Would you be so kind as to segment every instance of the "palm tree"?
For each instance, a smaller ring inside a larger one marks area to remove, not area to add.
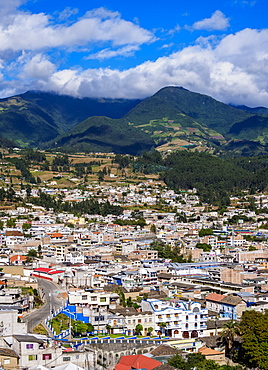
[[[234,345],[234,341],[236,336],[240,335],[239,324],[236,322],[232,320],[224,324],[224,328],[220,334],[222,340],[225,344],[225,352],[227,357],[232,357],[233,353]]]

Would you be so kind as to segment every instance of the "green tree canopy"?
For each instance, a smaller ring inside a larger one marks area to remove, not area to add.
[[[240,350],[238,354],[238,359],[240,363],[240,361],[248,367],[253,368],[257,368],[263,370],[268,370],[268,313],[267,309],[264,313],[262,313],[252,310],[250,311],[246,311],[244,312],[239,326],[242,336],[243,341]]]
[[[143,326],[141,324],[137,324],[135,328],[135,331],[137,335],[141,335],[141,334],[143,330]]]
[[[210,228],[203,228],[199,230],[199,237],[203,237],[209,235],[213,235],[213,230]]]

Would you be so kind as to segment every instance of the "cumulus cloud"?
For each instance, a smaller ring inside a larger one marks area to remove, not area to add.
[[[200,21],[196,22],[192,25],[192,29],[195,30],[206,30],[211,31],[218,30],[225,30],[230,26],[229,21],[229,20],[220,10],[216,10],[212,15],[210,18],[206,18]]]
[[[103,8],[100,8],[86,13],[85,16],[70,25],[53,24],[49,16],[43,13],[33,14],[22,12],[16,12],[8,17],[8,23],[6,19],[0,19],[0,51],[10,50],[14,51],[31,50],[38,50],[61,47],[76,47],[99,42],[108,42],[116,46],[131,44],[136,45],[153,42],[155,38],[151,32],[131,22],[122,19],[118,12],[112,12]]]
[[[141,98],[148,97],[164,86],[173,85],[182,86],[190,90],[210,95],[223,102],[237,104],[246,104],[250,106],[268,105],[268,30],[245,29],[234,34],[204,37],[199,37],[193,45],[184,48],[167,56],[163,56],[153,61],[146,61],[135,67],[123,70],[108,68],[93,68],[83,69],[80,65],[70,68],[62,67],[61,63],[71,50],[84,47],[89,54],[86,59],[97,59],[101,61],[110,58],[120,56],[127,57],[139,50],[143,44],[156,41],[154,34],[135,23],[124,20],[119,13],[103,8],[95,9],[86,13],[83,17],[71,22],[75,12],[69,9],[62,13],[63,24],[43,13],[34,14],[13,10],[24,0],[11,0],[7,2],[0,0],[0,7],[3,15],[0,20],[0,89],[2,98],[31,89],[50,91],[80,97]],[[223,30],[229,26],[229,21],[219,9],[209,18],[195,23],[192,29],[201,30]],[[175,48],[175,44],[166,44],[161,47],[167,52],[168,47]],[[63,50],[67,53],[63,57],[58,50]],[[51,50],[59,53],[55,59]],[[64,24],[64,17],[68,22]],[[99,46],[96,50],[93,45]]]
[[[39,80],[46,80],[54,73],[56,69],[53,63],[51,63],[48,59],[48,57],[41,54],[38,54],[34,56],[26,63],[25,63],[23,67],[23,71],[20,77],[24,79],[28,79],[29,78]]]
[[[108,68],[80,70],[70,69],[52,72],[44,85],[43,89],[81,97],[106,97],[119,98],[123,97],[130,98],[144,98],[151,95],[164,86],[173,85],[183,86],[190,90],[210,95],[219,100],[227,103],[244,104],[251,106],[261,105],[268,106],[268,30],[261,31],[246,29],[235,34],[226,36],[215,45],[208,42],[187,47],[168,56],[159,58],[155,61],[147,61],[134,68],[122,71]],[[45,61],[39,56],[37,64]]]
[[[13,14],[16,10],[16,9],[27,1],[28,0],[7,0],[9,1],[4,0],[0,0],[0,14],[1,16],[5,16],[9,14]]]

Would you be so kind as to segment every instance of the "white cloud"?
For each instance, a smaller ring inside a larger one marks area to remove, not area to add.
[[[139,46],[137,45],[130,45],[117,49],[113,50],[108,48],[106,49],[102,49],[100,52],[92,54],[86,57],[85,59],[96,59],[101,60],[108,59],[120,56],[127,57],[131,56],[133,55],[135,51],[139,50]]]
[[[0,0],[0,12],[1,16],[5,16],[9,14],[13,14],[19,6],[20,6],[24,3],[28,1],[26,0]]]
[[[165,44],[160,47],[160,49],[166,49],[170,48],[174,46],[174,43],[168,43],[170,44]]]
[[[58,16],[59,21],[64,21],[68,19],[73,15],[76,15],[78,13],[78,9],[77,8],[73,8],[67,7],[61,12],[56,12],[55,14],[59,15]]]
[[[262,105],[267,106],[268,98],[268,41],[268,30],[259,31],[253,30],[244,30],[236,34],[227,36],[214,45],[214,40],[211,45],[209,42],[187,47],[182,50],[165,57],[160,58],[153,62],[147,61],[134,68],[122,71],[107,68],[103,69],[72,70],[68,69],[51,73],[51,75],[43,86],[43,89],[82,97],[91,96],[119,98],[123,97],[130,98],[144,98],[151,95],[164,86],[173,85],[182,86],[190,90],[210,95],[219,100],[227,103],[244,104],[251,106]]]
[[[13,10],[24,0],[10,0],[10,2],[0,0],[0,7],[3,15],[0,19],[0,89],[2,97],[32,89],[51,91],[81,97],[144,98],[151,95],[164,86],[173,85],[182,86],[190,90],[210,95],[217,99],[227,103],[268,106],[268,30],[245,29],[237,33],[219,37],[214,36],[197,38],[195,45],[189,46],[170,55],[161,57],[154,61],[147,61],[135,67],[121,71],[109,68],[84,69],[77,67],[63,69],[60,62],[65,59],[59,52],[57,59],[48,54],[53,50],[74,50],[83,47],[91,52],[87,59],[105,59],[120,56],[126,57],[139,50],[142,44],[155,41],[154,34],[134,23],[122,19],[119,13],[102,8],[92,10],[83,17],[71,23],[58,24],[56,20],[43,13],[34,14]],[[223,30],[229,26],[229,21],[219,9],[210,18],[195,23],[192,29]],[[67,9],[64,18],[68,18],[72,11]],[[166,53],[170,43],[162,46]],[[98,46],[97,53],[94,45]]]
[[[253,6],[258,2],[255,0],[233,0],[235,1],[231,1],[232,6],[233,5],[237,5],[242,7],[247,6]]]
[[[13,50],[11,51],[34,50],[39,51],[43,49],[62,47],[74,47],[83,46],[92,43],[107,42],[117,46],[132,44],[133,45],[139,45],[145,43],[149,43],[155,40],[154,35],[149,31],[140,27],[136,24],[122,19],[118,12],[112,12],[103,8],[100,8],[86,13],[84,17],[69,25],[54,25],[49,16],[43,13],[33,14],[22,12],[17,12],[5,19],[0,20],[0,51]]]
[[[168,34],[172,35],[180,31],[181,30],[181,26],[180,25],[176,25],[174,28],[168,31]]]
[[[40,54],[37,54],[28,61],[23,67],[23,72],[20,77],[24,79],[28,79],[29,78],[39,80],[47,80],[55,71],[55,66],[48,60],[47,56],[44,56]]]
[[[206,18],[193,24],[192,29],[197,30],[206,30],[210,31],[219,30],[225,30],[230,26],[229,21],[229,20],[220,10],[216,10],[212,15],[210,18]]]

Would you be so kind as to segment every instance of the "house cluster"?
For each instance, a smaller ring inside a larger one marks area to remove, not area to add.
[[[164,338],[169,347],[191,351],[201,350],[209,356],[215,355],[222,359],[223,353],[214,353],[215,348],[204,350],[203,346],[209,342],[206,338],[213,337],[220,332],[227,320],[239,320],[245,310],[257,310],[261,312],[268,308],[268,259],[266,215],[249,209],[245,201],[233,197],[231,206],[222,212],[201,203],[194,190],[187,193],[177,193],[152,180],[135,185],[91,185],[87,191],[47,188],[42,190],[66,201],[78,201],[97,196],[100,201],[105,201],[125,207],[121,215],[100,215],[84,214],[79,217],[69,213],[58,213],[30,204],[24,207],[8,208],[1,213],[0,248],[0,361],[4,369],[33,368],[38,365],[56,368],[74,362],[82,368],[97,368],[104,356],[101,346],[97,348],[88,343],[67,347],[53,337],[30,333],[23,318],[37,308],[33,290],[42,298],[44,293],[40,291],[38,283],[41,279],[57,285],[60,292],[64,292],[64,303],[60,310],[72,319],[92,324],[94,335],[142,336],[156,339],[149,344],[155,349]],[[115,348],[110,352],[125,355],[133,354],[133,347],[125,352]],[[268,201],[264,195],[261,199],[255,199],[256,209]],[[143,224],[131,223],[130,220],[141,220]],[[172,251],[182,258],[173,259]],[[31,196],[39,196],[33,188]],[[111,355],[115,364],[119,359]]]

